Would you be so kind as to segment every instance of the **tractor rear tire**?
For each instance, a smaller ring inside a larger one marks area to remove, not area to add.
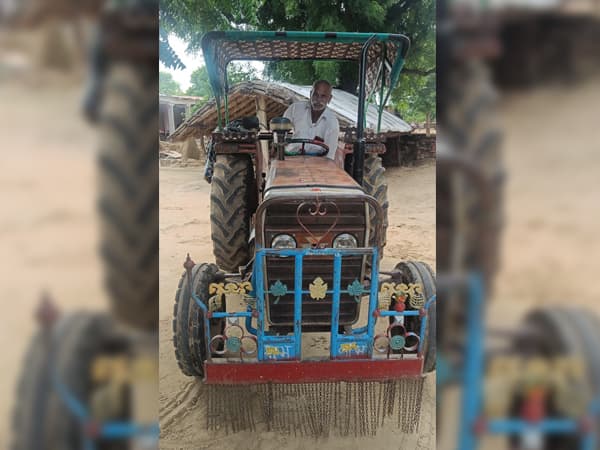
[[[368,155],[365,159],[363,178],[363,186],[365,193],[375,198],[381,206],[383,211],[382,234],[382,243],[384,247],[387,241],[386,236],[388,225],[388,211],[389,207],[387,182],[385,178],[385,168],[383,167],[381,158],[376,155]],[[374,211],[371,211],[370,216],[371,230],[376,224]],[[372,239],[369,245],[375,245],[375,240]],[[383,257],[383,249],[379,255]]]
[[[104,264],[104,279],[116,317],[131,326],[145,330],[156,329],[158,321],[158,159],[156,132],[158,125],[158,111],[155,98],[147,93],[157,92],[158,78],[154,70],[148,70],[125,63],[112,65],[106,79],[103,104],[100,119],[100,150],[98,159],[99,181],[100,249]]]
[[[426,303],[432,296],[436,295],[436,287],[435,274],[428,264],[418,261],[400,262],[392,271],[400,275],[397,282],[421,284],[422,288],[422,293]],[[427,326],[425,332],[423,345],[424,361],[424,373],[428,373],[433,372],[436,368],[436,300],[429,306]],[[414,324],[418,333],[421,326],[421,318],[415,318]],[[393,309],[393,304],[389,307]]]
[[[443,165],[437,165],[437,208],[436,212],[438,260],[437,265],[439,270],[455,272],[468,271],[477,271],[484,274],[487,288],[491,291],[491,280],[497,269],[500,236],[503,220],[502,190],[504,177],[501,149],[502,134],[496,113],[497,95],[491,83],[489,73],[482,64],[472,61],[457,66],[449,73],[448,106],[440,127],[439,136],[447,147],[460,158],[468,161],[477,168],[491,195],[486,204],[481,194],[481,188],[462,172],[447,171]],[[484,232],[486,237],[484,242],[481,236]]]
[[[237,272],[240,266],[244,266],[249,262],[252,253],[249,245],[250,227],[250,220],[255,208],[255,184],[253,164],[250,155],[217,155],[211,185],[211,212],[210,216],[211,224],[211,236],[213,244],[213,251],[217,265],[222,269],[229,272]]]
[[[488,294],[492,292],[493,279],[498,267],[499,253],[503,214],[503,201],[502,197],[504,168],[502,162],[501,143],[502,133],[497,116],[497,96],[491,81],[489,72],[481,61],[464,61],[455,63],[446,71],[444,97],[439,99],[442,113],[438,118],[438,155],[449,154],[458,159],[468,162],[483,181],[485,190],[490,193],[490,198],[483,199],[482,187],[470,173],[446,166],[443,158],[438,158],[436,177],[436,224],[437,272],[446,274],[476,272],[482,274]],[[466,327],[469,311],[466,300],[467,296],[460,292],[440,292],[440,309],[439,341],[443,348],[445,359],[456,364],[463,360],[466,346]]]
[[[83,448],[83,428],[74,415],[67,407],[57,391],[54,378],[55,373],[59,382],[63,385],[81,402],[89,408],[93,390],[93,381],[91,377],[91,369],[94,359],[104,353],[118,351],[120,344],[125,355],[125,342],[115,339],[114,328],[109,317],[105,315],[82,313],[77,313],[60,319],[51,330],[43,330],[34,336],[25,357],[22,374],[19,382],[13,418],[13,435],[12,450],[53,450],[57,449],[72,450]],[[97,448],[103,450],[125,450],[128,446],[126,440],[110,442],[99,442]],[[112,420],[119,420],[123,417],[116,417]]]
[[[190,376],[204,377],[204,362],[207,358],[204,319],[204,313],[191,296],[188,279],[187,270],[181,276],[175,298],[173,326],[173,339],[176,360],[183,374]],[[191,270],[193,292],[208,306],[210,284],[220,280],[219,269],[215,264],[204,264],[196,264]],[[210,319],[210,331],[211,337],[223,333],[225,325],[225,319]],[[225,304],[221,310],[225,312]]]
[[[597,398],[600,393],[600,359],[597,350],[600,345],[600,331],[598,318],[592,312],[579,309],[560,307],[555,308],[539,309],[528,314],[524,321],[522,328],[534,332],[535,339],[517,338],[514,343],[515,348],[524,353],[527,358],[543,358],[572,357],[581,358],[586,365],[585,381],[586,385],[581,388],[590,393],[583,398],[590,400]],[[546,437],[544,449],[553,450],[569,450],[581,447],[580,437],[567,435],[551,435]],[[514,398],[511,413],[516,413],[519,409],[518,398]],[[588,405],[579,405],[584,415],[587,410]],[[518,438],[513,438],[513,443],[517,443]]]

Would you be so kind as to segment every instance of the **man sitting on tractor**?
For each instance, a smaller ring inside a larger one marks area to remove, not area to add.
[[[310,95],[310,100],[297,102],[289,106],[285,112],[284,117],[289,118],[294,126],[294,138],[299,138],[312,139],[323,142],[330,148],[326,156],[331,159],[335,158],[336,150],[338,143],[339,127],[339,123],[335,115],[327,106],[332,97],[332,84],[325,80],[318,80],[313,85]],[[322,150],[322,148],[315,145],[306,144],[305,151],[308,155],[316,151]],[[287,148],[288,151],[293,152],[300,151],[302,144],[290,144]]]

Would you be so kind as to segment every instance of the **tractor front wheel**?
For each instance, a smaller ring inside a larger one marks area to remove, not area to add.
[[[207,358],[205,330],[204,313],[193,298],[191,294],[187,270],[180,279],[175,298],[173,329],[173,339],[176,359],[181,370],[186,375],[204,377],[204,362]],[[213,264],[197,264],[191,270],[191,289],[204,303],[208,308],[209,288],[211,283],[217,282],[221,279],[217,266]],[[225,319],[210,319],[210,337],[223,333],[225,325]],[[225,311],[226,307],[223,302],[218,310]]]
[[[396,275],[394,281],[400,283],[420,285],[424,304],[433,296],[436,295],[436,289],[435,276],[433,271],[427,263],[417,261],[400,262],[393,271]],[[424,372],[429,373],[434,371],[436,367],[436,303],[434,300],[429,307],[427,314],[428,319],[422,346],[424,358]],[[418,333],[420,332],[422,318],[418,317],[406,317],[405,322],[409,328]],[[394,309],[395,304],[393,300],[390,309]],[[411,308],[409,299],[409,309]],[[389,322],[393,322],[392,317]]]
[[[84,447],[84,429],[73,410],[67,404],[65,395],[60,389],[66,390],[88,410],[94,420],[121,420],[127,416],[128,404],[126,391],[120,390],[119,398],[103,395],[107,390],[105,381],[94,379],[98,375],[95,364],[102,358],[127,354],[127,343],[116,330],[113,322],[108,316],[100,314],[77,313],[58,320],[51,328],[42,330],[34,336],[27,352],[18,388],[16,405],[14,413],[12,450],[30,450],[79,449]],[[126,440],[113,441],[99,440],[97,448],[101,450],[124,450],[129,447]],[[100,399],[111,399],[111,404],[100,403]]]

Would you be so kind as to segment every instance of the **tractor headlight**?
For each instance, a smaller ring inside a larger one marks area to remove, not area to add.
[[[271,247],[277,249],[293,249],[297,247],[295,239],[291,235],[285,234],[281,234],[274,237],[271,243]]]
[[[335,238],[333,242],[333,248],[343,249],[356,248],[358,247],[357,239],[352,235],[348,233],[342,233]]]

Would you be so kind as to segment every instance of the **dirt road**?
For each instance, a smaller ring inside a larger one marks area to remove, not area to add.
[[[517,302],[524,306],[561,302],[571,305],[584,305],[600,312],[600,286],[597,276],[600,266],[600,240],[598,233],[600,226],[600,128],[597,123],[600,106],[600,78],[566,88],[562,86],[550,86],[525,94],[516,93],[503,97],[501,109],[505,130],[505,158],[507,167],[506,202],[506,224],[503,240],[501,269],[497,281],[496,294],[498,309],[506,302]]]
[[[394,426],[386,427],[374,438],[355,438],[304,439],[267,432],[243,433],[229,436],[205,431],[204,400],[202,387],[195,381],[180,374],[173,355],[171,323],[175,288],[182,271],[182,266],[186,253],[190,252],[195,262],[214,261],[210,239],[209,208],[209,185],[202,180],[202,168],[161,168],[160,211],[160,359],[161,449],[249,449],[264,450],[284,448],[289,449],[307,449],[316,447],[326,450],[364,448],[365,444],[387,449],[427,450],[435,447],[435,398],[433,377],[428,377],[424,399],[424,410],[420,435],[401,435]],[[401,259],[413,259],[422,260],[435,267],[435,165],[431,161],[416,168],[395,168],[388,171],[390,210],[388,238],[383,268],[390,269]]]

